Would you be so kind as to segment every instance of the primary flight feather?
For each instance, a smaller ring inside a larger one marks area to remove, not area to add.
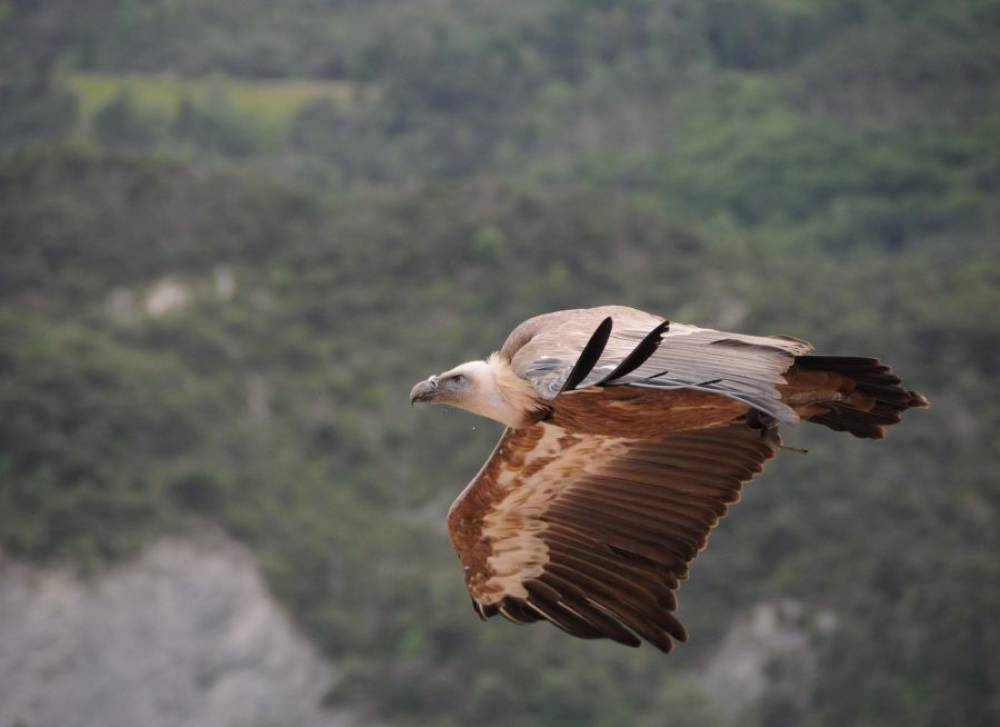
[[[488,360],[469,362],[415,385],[410,403],[449,404],[496,420],[508,426],[489,459],[453,504],[448,515],[449,533],[460,559],[474,607],[482,619],[499,614],[518,624],[546,620],[578,638],[608,638],[633,647],[645,640],[667,653],[674,639],[684,641],[687,632],[674,615],[677,604],[674,593],[716,522],[740,496],[740,486],[757,474],[782,445],[777,426],[807,420],[864,438],[881,438],[907,408],[927,406],[926,398],[902,387],[899,378],[876,359],[812,355],[809,343],[790,337],[735,334],[676,323],[634,308],[608,306],[548,313],[522,322]]]

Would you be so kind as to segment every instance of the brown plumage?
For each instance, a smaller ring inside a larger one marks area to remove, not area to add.
[[[777,426],[805,419],[862,437],[879,439],[907,408],[927,406],[925,398],[902,387],[899,378],[875,359],[810,355],[811,346],[800,339],[733,334],[674,323],[635,309],[610,306],[545,314],[521,323],[489,360],[470,362],[416,385],[411,393],[411,402],[447,403],[500,421],[508,426],[486,464],[454,503],[448,515],[449,532],[461,562],[476,612],[485,619],[498,613],[518,624],[545,620],[580,638],[607,638],[636,647],[642,638],[665,652],[687,634],[674,614],[677,604],[674,592],[720,517],[739,499],[741,486],[757,474],[781,446]]]

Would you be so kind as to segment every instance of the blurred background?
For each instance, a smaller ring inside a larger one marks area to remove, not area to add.
[[[0,21],[0,726],[355,725],[994,725],[1000,723],[1000,401],[1000,3],[995,0],[329,0],[1,0]],[[523,627],[475,618],[443,522],[448,505],[488,455],[500,426],[456,411],[410,409],[406,394],[417,379],[494,350],[518,321],[543,311],[608,303],[629,304],[703,326],[806,337],[823,352],[880,356],[933,402],[874,443],[805,426],[785,436],[809,455],[783,454],[720,526],[679,597],[692,638],[670,655],[572,639],[545,625]]]

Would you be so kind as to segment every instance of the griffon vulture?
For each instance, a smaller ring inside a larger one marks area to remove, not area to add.
[[[674,640],[686,641],[686,631],[675,616],[675,591],[718,520],[740,496],[740,486],[757,474],[782,445],[777,426],[805,420],[876,440],[909,408],[927,406],[926,398],[905,388],[889,368],[873,358],[812,355],[809,343],[792,337],[735,334],[678,323],[629,307],[610,306],[548,313],[522,322],[488,360],[467,362],[415,385],[410,403],[448,404],[497,420],[507,427],[485,465],[452,505],[448,515],[449,535],[460,559],[475,610],[483,619],[499,614],[518,624],[547,620],[575,637],[609,639],[636,647],[642,638],[667,653]]]

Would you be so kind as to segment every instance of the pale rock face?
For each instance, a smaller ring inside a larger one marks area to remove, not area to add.
[[[218,299],[223,300],[229,300],[233,298],[237,291],[237,286],[236,279],[231,269],[227,267],[217,267],[213,273],[213,281],[215,294]]]
[[[216,301],[224,302],[233,299],[238,291],[237,280],[231,268],[223,265],[212,270],[210,281],[182,282],[172,276],[165,276],[153,283],[143,292],[135,292],[127,288],[117,288],[109,292],[107,299],[108,310],[112,317],[123,323],[137,323],[144,315],[153,318],[159,318],[180,310],[190,305],[198,299],[205,299],[212,295]]]
[[[295,630],[267,591],[249,553],[219,535],[193,542],[171,539],[159,541],[137,559],[87,582],[65,569],[43,570],[0,558],[0,724],[39,727],[212,727],[282,725],[289,727],[345,727],[356,724],[351,715],[322,708],[320,702],[333,677],[332,669]]]
[[[185,285],[169,278],[165,278],[154,285],[146,296],[145,303],[146,313],[152,317],[160,317],[187,305],[191,299],[191,293]]]
[[[804,703],[808,698],[816,678],[818,644],[837,629],[838,620],[835,613],[829,610],[810,611],[802,602],[792,599],[779,599],[760,603],[735,621],[704,669],[694,675],[694,680],[705,694],[718,706],[734,715],[752,706],[769,690],[777,688],[786,694],[793,694]]]

